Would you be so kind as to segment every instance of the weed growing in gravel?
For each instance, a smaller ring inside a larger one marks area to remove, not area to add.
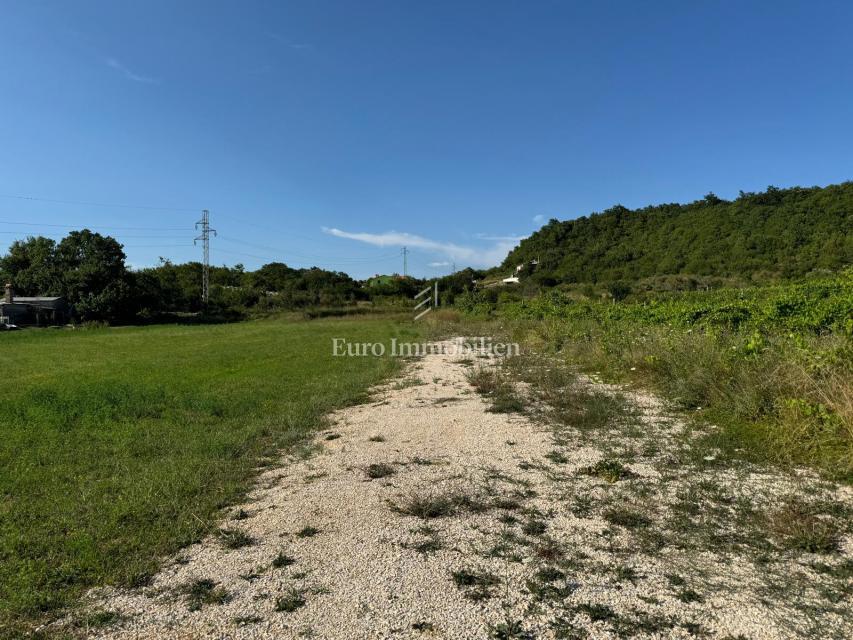
[[[606,605],[594,603],[582,603],[575,606],[575,611],[585,614],[594,622],[614,620],[617,616],[613,609]]]
[[[190,611],[198,611],[205,605],[218,605],[226,603],[230,600],[230,595],[224,588],[216,586],[216,582],[210,579],[198,579],[186,585],[182,588],[182,592],[187,596],[187,603]]]
[[[395,470],[392,465],[384,463],[374,463],[365,468],[365,475],[370,479],[378,479],[390,476],[394,474]]]
[[[94,628],[101,628],[114,625],[125,619],[125,616],[118,612],[109,610],[96,610],[88,613],[74,622],[75,627],[87,629]]]
[[[593,507],[593,499],[591,495],[587,494],[582,494],[575,497],[571,508],[572,514],[579,518],[586,518],[591,514]]]
[[[603,479],[610,483],[614,483],[620,480],[636,477],[637,475],[618,461],[609,459],[603,459],[594,465],[583,468],[579,471],[581,474],[593,476]]]
[[[535,600],[540,602],[549,601],[563,601],[568,597],[577,589],[577,585],[572,583],[554,584],[554,581],[546,581],[539,579],[531,579],[526,581],[525,585],[527,590]]]
[[[791,497],[782,508],[768,516],[768,528],[780,541],[785,549],[810,553],[830,553],[836,551],[839,546],[839,528],[832,518],[819,512],[818,506]]]
[[[233,623],[238,626],[246,626],[259,623],[263,621],[263,618],[256,616],[238,616],[233,619]]]
[[[553,562],[563,559],[564,554],[564,550],[556,541],[549,539],[543,538],[542,542],[535,547],[534,550],[535,555],[542,560]]]
[[[612,524],[624,527],[628,529],[638,529],[645,528],[651,525],[651,521],[649,518],[635,510],[625,507],[615,507],[605,511],[603,515],[606,520]]]
[[[625,565],[620,565],[614,568],[613,573],[616,580],[620,582],[629,582],[635,585],[640,576],[633,567]]]
[[[544,455],[545,457],[556,464],[566,464],[569,460],[566,456],[557,450],[554,450]]]
[[[498,521],[503,524],[508,525],[513,525],[519,522],[518,518],[509,513],[505,513],[498,516]]]
[[[412,623],[411,628],[416,631],[423,632],[431,632],[435,630],[434,626],[431,622],[425,621],[418,622]]]
[[[537,536],[542,534],[547,530],[547,525],[544,521],[536,519],[530,519],[522,525],[522,530],[526,535]]]
[[[436,552],[442,549],[444,545],[438,537],[434,536],[417,543],[404,545],[406,547],[423,554],[427,554]]]
[[[521,621],[507,617],[503,622],[499,623],[492,628],[489,635],[495,640],[533,640],[534,636],[525,630]]]
[[[289,556],[283,552],[279,552],[277,556],[272,560],[271,566],[275,568],[282,568],[287,567],[293,565],[296,561],[293,557]]]
[[[274,607],[275,611],[289,613],[295,611],[305,605],[306,601],[303,592],[293,588],[291,588],[287,593],[276,598]]]
[[[519,413],[523,411],[525,406],[522,400],[516,394],[509,392],[497,394],[493,394],[491,398],[491,404],[486,410],[491,413]]]
[[[521,509],[522,505],[519,499],[508,497],[499,497],[494,499],[492,503],[495,508],[509,511],[513,511]]]
[[[249,518],[250,514],[245,510],[241,508],[234,514],[233,518],[236,520],[244,520]]]
[[[491,588],[498,584],[498,578],[491,573],[483,572],[478,572],[469,568],[463,568],[451,572],[452,578],[457,587],[461,589],[466,598],[477,601],[491,598],[493,595]]]
[[[427,519],[449,516],[461,509],[476,513],[488,510],[488,504],[477,497],[467,493],[455,491],[441,493],[429,494],[422,494],[414,493],[409,496],[400,504],[394,505],[392,508],[399,513]]]
[[[255,540],[245,532],[240,529],[234,528],[225,528],[219,530],[219,537],[223,546],[229,549],[237,549],[254,544]]]
[[[372,442],[385,442],[386,438],[380,434],[376,434],[376,435],[371,436],[367,439]]]
[[[830,565],[823,563],[812,563],[810,566],[815,572],[826,575],[836,579],[848,581],[853,579],[853,559],[848,559],[836,565]]]
[[[338,439],[342,437],[340,433],[331,433],[326,435],[324,439],[327,441],[332,441]]]
[[[523,400],[516,393],[515,386],[502,370],[492,367],[481,367],[467,372],[466,377],[468,381],[478,392],[491,400],[491,404],[487,411],[494,413],[503,413],[522,412],[525,407]]]
[[[304,538],[311,537],[315,536],[321,532],[321,530],[315,527],[309,525],[302,528],[296,533],[297,537]]]
[[[426,554],[435,552],[443,548],[443,544],[438,535],[438,531],[429,526],[425,525],[411,530],[411,532],[424,536],[426,538],[418,543],[405,543],[401,545],[405,548],[414,550],[420,553]]]
[[[456,504],[452,495],[445,494],[433,495],[420,495],[416,494],[407,498],[402,504],[396,505],[396,510],[401,513],[425,519],[429,519],[452,515],[456,509]]]
[[[690,588],[684,588],[677,593],[676,596],[681,602],[687,603],[702,602],[703,600],[700,594],[694,590]]]
[[[392,390],[401,390],[412,387],[417,386],[425,385],[426,383],[422,380],[415,377],[405,378],[392,385]]]
[[[239,574],[240,578],[247,581],[247,582],[251,582],[259,578],[262,574],[263,570],[259,568],[252,568],[247,572]]]

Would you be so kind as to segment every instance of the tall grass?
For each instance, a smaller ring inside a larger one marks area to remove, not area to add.
[[[853,269],[832,276],[788,285],[663,295],[638,302],[619,304],[573,300],[553,290],[534,298],[494,304],[461,304],[456,313],[432,318],[432,331],[438,335],[497,335],[522,343],[522,352],[550,354],[581,370],[600,373],[609,380],[632,382],[651,387],[698,417],[716,424],[714,445],[731,454],[742,455],[757,461],[814,467],[830,477],[853,482]],[[561,403],[577,416],[587,412],[583,407],[569,407],[571,394]],[[544,389],[553,385],[532,383]],[[476,301],[478,293],[467,297]]]
[[[551,320],[543,322],[519,322],[515,327],[530,348],[552,352],[584,370],[598,372],[610,380],[634,382],[652,387],[682,407],[719,426],[715,444],[730,452],[738,451],[753,459],[789,465],[808,465],[836,479],[853,480],[853,348],[849,337],[841,335],[800,335],[769,331],[765,334],[748,331],[706,331],[665,327],[638,327],[626,322],[603,326],[599,321]]]
[[[143,583],[156,568],[158,558],[211,532],[220,509],[240,499],[258,469],[278,452],[301,442],[329,409],[359,401],[368,387],[395,369],[391,359],[332,357],[332,337],[368,342],[413,337],[413,333],[385,320],[362,320],[264,321],[212,326],[165,326],[68,332],[35,330],[0,336],[0,362],[6,381],[0,389],[0,590],[0,636],[7,637],[71,602],[87,587],[106,583],[126,586]]]

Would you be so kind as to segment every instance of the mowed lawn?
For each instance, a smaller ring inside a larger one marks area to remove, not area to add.
[[[415,331],[387,319],[294,321],[268,320],[216,326],[159,326],[70,331],[36,330],[0,334],[0,362],[3,374],[0,396],[0,627],[4,638],[69,604],[88,587],[101,584],[140,585],[157,568],[157,558],[197,540],[214,528],[218,511],[242,496],[263,460],[303,439],[330,409],[363,400],[369,386],[391,373],[398,363],[389,358],[332,357],[331,343],[336,336],[363,343],[415,338]]]

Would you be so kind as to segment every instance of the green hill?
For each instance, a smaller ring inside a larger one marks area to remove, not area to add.
[[[763,193],[742,193],[733,201],[723,200],[712,194],[689,204],[666,204],[631,210],[619,205],[602,212],[567,221],[552,220],[513,249],[501,266],[502,271],[514,270],[517,265],[526,264],[525,272],[541,284],[635,282],[645,278],[675,275],[708,276],[748,280],[791,279],[818,270],[837,270],[853,262],[853,181],[825,187],[779,189],[771,186]]]

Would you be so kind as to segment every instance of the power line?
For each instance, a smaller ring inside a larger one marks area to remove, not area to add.
[[[196,208],[168,207],[145,205],[118,204],[97,202],[42,198],[41,197],[5,194],[0,194],[2,198],[45,202],[59,204],[65,204],[89,206],[97,206],[113,208],[121,208],[145,210],[174,211],[188,212],[199,210]]]
[[[270,252],[275,255],[279,255],[284,252],[289,255],[311,260],[318,260],[327,261],[334,260],[334,256],[326,256],[315,254],[304,254],[277,247],[250,242],[220,235],[219,239],[249,246],[265,250]],[[375,256],[342,260],[335,260],[334,264],[357,264],[377,261],[396,257],[398,254],[395,252]]]
[[[42,227],[72,229],[80,229],[92,227],[104,230],[119,230],[142,231],[187,231],[191,229],[190,227],[132,227],[112,226],[90,225],[68,224],[37,223],[16,221],[0,220],[0,224],[34,227]]]

